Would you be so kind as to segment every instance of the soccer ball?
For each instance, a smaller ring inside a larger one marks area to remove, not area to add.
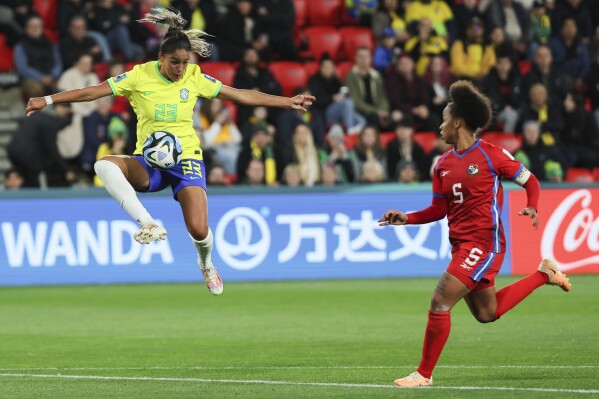
[[[150,167],[163,170],[171,169],[181,160],[182,148],[180,141],[174,134],[166,131],[156,131],[149,135],[143,145],[143,158]]]

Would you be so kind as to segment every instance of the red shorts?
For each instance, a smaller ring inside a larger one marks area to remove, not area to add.
[[[494,286],[494,279],[501,267],[504,257],[504,253],[498,253],[490,252],[477,248],[478,243],[465,243],[452,250],[452,259],[446,271],[464,283],[472,292]]]

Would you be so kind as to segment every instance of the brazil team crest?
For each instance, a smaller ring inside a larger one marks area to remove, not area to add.
[[[186,89],[184,88],[180,90],[180,96],[181,100],[186,101],[188,100],[189,96],[189,91]]]
[[[479,169],[477,164],[473,164],[469,165],[467,172],[470,176],[473,176],[479,173]]]

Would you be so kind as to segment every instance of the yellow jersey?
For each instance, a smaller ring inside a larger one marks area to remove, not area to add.
[[[179,81],[173,82],[161,75],[157,61],[137,65],[131,70],[107,80],[115,96],[125,96],[130,102],[137,117],[137,137],[135,154],[142,154],[143,143],[152,132],[164,130],[172,133],[178,137],[183,148],[182,159],[192,158],[202,160],[202,153],[200,142],[192,123],[193,110],[198,97],[211,99],[216,97],[220,90],[222,83],[211,76],[202,73],[200,67],[194,63],[188,65],[183,76]]]

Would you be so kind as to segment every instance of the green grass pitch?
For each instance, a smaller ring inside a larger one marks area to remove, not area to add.
[[[409,279],[243,283],[228,283],[222,296],[213,298],[202,284],[136,285],[65,287],[0,288],[0,398],[414,398],[599,398],[599,276],[572,276],[573,292],[565,293],[556,287],[542,287],[498,322],[484,325],[476,322],[461,302],[452,311],[452,332],[434,375],[434,388],[402,389],[393,387],[392,381],[413,371],[419,360],[427,310],[436,279]],[[502,276],[497,283],[500,288],[516,279]]]

